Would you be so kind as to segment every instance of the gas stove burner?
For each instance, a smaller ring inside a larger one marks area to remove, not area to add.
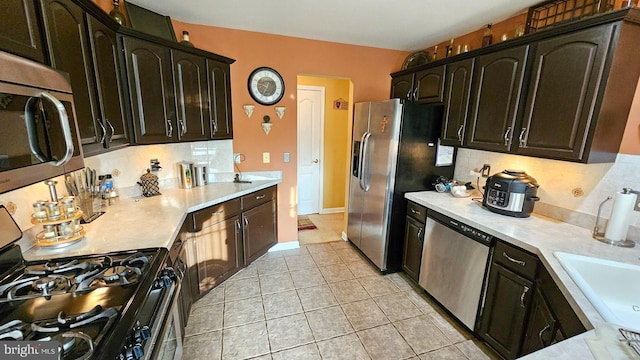
[[[22,321],[18,320],[13,320],[0,326],[0,340],[6,339],[15,340],[23,340],[24,336],[24,331],[25,325]]]
[[[102,276],[104,281],[108,284],[118,282],[122,284],[126,284],[130,283],[128,279],[132,278],[135,275],[140,275],[141,273],[139,268],[133,268],[125,266],[116,266],[106,270]]]
[[[149,260],[147,256],[140,252],[137,252],[124,259],[121,263],[126,266],[129,266],[141,268],[146,264],[150,261]]]
[[[80,261],[76,259],[65,262],[48,262],[44,264],[32,265],[25,268],[25,274],[30,275],[38,275],[61,274],[75,272],[83,272],[103,266],[104,261]]]
[[[32,281],[25,281],[11,288],[7,295],[7,300],[14,300],[31,298],[41,296],[45,297],[46,299],[50,299],[51,295],[58,294],[62,294],[68,292],[71,288],[72,284],[70,279],[62,275],[50,275],[49,277],[37,278]]]
[[[63,351],[64,353],[68,353],[69,351],[76,342],[76,337],[72,336],[67,337],[63,337],[63,334],[59,334],[51,337],[50,340],[59,342],[62,346]]]
[[[113,307],[103,310],[101,306],[97,306],[87,313],[80,314],[74,317],[67,317],[61,312],[56,319],[38,323],[31,323],[31,328],[34,332],[41,333],[56,333],[64,330],[77,328],[100,321],[105,321],[109,322],[114,320],[118,316],[118,311]]]
[[[62,333],[38,339],[38,341],[56,341],[61,344],[62,349],[63,358],[73,352],[75,348],[79,348],[82,343],[87,345],[79,355],[72,357],[76,360],[87,360],[93,355],[94,349],[94,344],[92,338],[80,331],[70,331]]]

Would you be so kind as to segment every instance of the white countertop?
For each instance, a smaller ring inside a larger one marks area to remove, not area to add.
[[[220,203],[278,184],[281,180],[257,180],[250,183],[219,182],[189,189],[163,189],[161,195],[147,198],[142,197],[121,199],[113,205],[103,209],[105,213],[91,223],[83,225],[87,233],[85,239],[66,247],[55,249],[33,246],[34,233],[41,230],[37,225],[25,232],[20,244],[23,249],[23,257],[28,260],[37,260],[61,257],[103,253],[136,249],[170,247],[178,234],[187,214]]]
[[[592,329],[605,321],[600,315],[562,267],[553,252],[560,251],[639,265],[640,247],[626,248],[611,246],[593,239],[589,230],[556,220],[534,214],[528,218],[515,218],[490,212],[469,198],[455,198],[449,194],[426,191],[405,194],[405,198],[488,233],[500,239],[538,255],[542,263],[549,272],[586,328]],[[565,353],[581,351],[577,347],[587,347],[586,343],[577,339],[570,342],[566,341],[534,353],[526,358],[543,359],[566,346]],[[591,331],[580,337],[588,337]]]

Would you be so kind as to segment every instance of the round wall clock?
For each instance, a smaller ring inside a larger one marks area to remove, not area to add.
[[[254,70],[250,75],[248,79],[248,89],[251,96],[255,101],[262,105],[272,105],[277,103],[283,98],[285,87],[282,76],[274,69],[267,67],[261,67]]]

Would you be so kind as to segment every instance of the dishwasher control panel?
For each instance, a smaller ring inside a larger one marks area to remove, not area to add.
[[[428,216],[448,227],[468,237],[486,245],[490,245],[493,239],[493,236],[466,224],[442,214],[433,211],[429,211]]]

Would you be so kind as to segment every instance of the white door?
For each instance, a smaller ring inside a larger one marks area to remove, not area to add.
[[[322,152],[325,91],[324,87],[310,86],[298,86],[297,91],[298,146],[298,202],[297,209],[299,215],[319,213],[321,209],[322,179]]]

